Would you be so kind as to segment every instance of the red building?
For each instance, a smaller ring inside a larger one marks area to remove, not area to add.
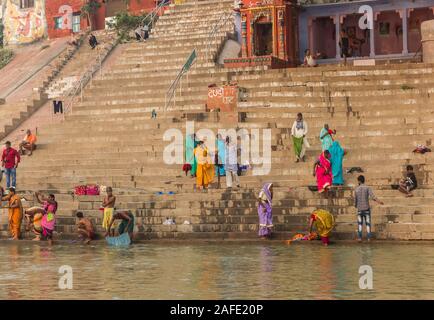
[[[89,26],[87,19],[81,16],[81,9],[84,4],[85,0],[52,0],[48,1],[45,1],[46,5],[45,11],[49,38],[55,38],[69,36],[73,32],[79,32],[85,29]]]
[[[127,11],[135,15],[139,15],[151,11],[159,0],[130,0],[128,4],[123,0],[95,0],[100,3],[100,7],[95,14],[91,17],[92,21],[88,21],[88,17],[81,15],[81,8],[86,4],[88,0],[50,0],[45,2],[46,6],[45,11],[48,30],[48,38],[55,38],[68,36],[72,33],[76,33],[84,30],[91,26],[93,30],[105,29],[105,18],[113,16],[118,12],[123,11]]]

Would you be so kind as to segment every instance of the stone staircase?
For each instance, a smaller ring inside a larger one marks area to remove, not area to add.
[[[101,77],[97,77],[85,90],[82,102],[75,105],[73,111],[63,122],[39,130],[39,147],[33,156],[24,160],[18,171],[18,188],[24,195],[37,189],[55,193],[59,203],[59,217],[57,230],[65,238],[74,234],[74,211],[80,210],[93,219],[101,232],[102,215],[99,209],[103,196],[73,196],[73,186],[94,183],[113,186],[117,199],[117,209],[132,209],[137,218],[137,238],[142,239],[154,238],[203,239],[256,239],[258,226],[256,197],[263,183],[271,181],[276,185],[273,212],[276,238],[287,238],[295,232],[305,231],[309,214],[317,207],[329,209],[337,218],[335,238],[348,239],[354,238],[357,225],[352,195],[357,175],[345,174],[345,186],[335,189],[335,197],[326,199],[307,188],[316,183],[311,173],[313,162],[320,152],[319,132],[325,122],[338,131],[337,138],[348,151],[343,168],[358,166],[363,168],[368,182],[386,205],[373,207],[373,225],[378,239],[434,239],[434,221],[433,154],[418,155],[411,152],[417,144],[431,145],[434,119],[433,64],[396,64],[371,67],[328,67],[270,70],[263,67],[238,69],[221,69],[206,55],[207,35],[213,24],[223,12],[231,10],[232,1],[198,1],[196,9],[193,0],[172,8],[161,17],[147,42],[128,44],[114,65]],[[163,162],[163,150],[170,143],[162,139],[167,129],[177,129],[185,133],[186,121],[195,120],[195,130],[229,128],[234,125],[220,121],[220,113],[205,113],[208,84],[236,81],[249,92],[247,100],[239,103],[237,129],[271,129],[271,172],[265,176],[253,176],[250,172],[241,178],[241,189],[236,191],[213,188],[205,193],[194,191],[195,179],[183,176],[182,164],[168,165]],[[298,111],[302,112],[309,126],[308,138],[312,147],[307,151],[307,163],[294,163],[290,129]],[[166,91],[194,47],[198,53],[198,59],[173,107],[164,112]],[[389,186],[398,181],[406,164],[414,164],[420,187],[409,200]],[[211,47],[216,53],[231,31],[231,26],[226,26]],[[175,217],[177,225],[161,225],[167,217]],[[2,235],[6,235],[5,213],[1,222]],[[157,119],[150,119],[153,108],[158,111]]]
[[[67,47],[52,61],[33,76],[37,79],[33,85],[33,92],[28,93],[29,98],[24,98],[19,101],[10,101],[7,99],[0,102],[0,115],[2,120],[0,120],[0,139],[4,138],[28,118],[43,105],[48,101],[48,95],[44,92],[47,88],[62,71],[80,50],[80,48]],[[82,41],[86,35],[84,34],[81,37]]]
[[[72,90],[80,79],[81,75],[89,69],[93,65],[99,63],[104,60],[105,57],[115,44],[116,38],[115,33],[103,30],[92,32],[97,37],[99,44],[94,50],[89,46],[87,36],[84,40],[84,43],[77,52],[74,57],[64,68],[58,75],[54,81],[44,90],[49,99],[64,99],[70,90]]]

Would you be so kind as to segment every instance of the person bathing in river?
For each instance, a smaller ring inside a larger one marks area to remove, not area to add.
[[[104,209],[103,217],[103,221],[102,225],[105,230],[112,236],[114,236],[114,228],[112,229],[109,228],[109,225],[112,219],[112,216],[114,211],[114,207],[116,202],[116,198],[113,194],[113,191],[111,187],[107,187],[106,190],[107,195],[103,200],[102,206]]]
[[[77,227],[77,232],[82,239],[83,239],[86,244],[89,244],[91,240],[93,240],[95,236],[95,229],[90,219],[84,217],[83,213],[81,212],[77,212],[76,215],[78,221],[76,225]]]
[[[259,202],[258,206],[259,226],[259,236],[263,239],[271,237],[272,229],[273,225],[272,220],[272,210],[273,188],[273,183],[266,183],[263,187],[259,194],[258,198]]]
[[[16,193],[15,188],[11,187],[10,186],[8,195],[2,197],[1,201],[8,201],[8,205],[7,207],[9,212],[8,217],[8,222],[9,230],[12,236],[11,240],[19,240],[21,233],[21,227],[23,215],[23,210],[21,201],[20,197]]]
[[[335,225],[335,221],[333,215],[328,211],[320,209],[316,209],[311,215],[309,221],[309,234],[313,233],[312,232],[313,226],[315,226],[322,241],[325,246],[329,246],[329,238],[332,231]]]
[[[108,230],[110,230],[115,220],[121,220],[121,222],[118,228],[118,231],[119,235],[124,234],[122,233],[128,232],[129,236],[132,241],[133,237],[135,219],[134,216],[131,211],[123,211],[121,212],[114,212],[112,216],[111,220],[108,226]],[[109,232],[107,231],[105,235],[107,237],[109,236]]]
[[[30,225],[33,221],[34,228],[32,229],[36,236],[33,240],[37,241],[41,240],[41,236],[43,232],[42,224],[42,220],[44,216],[50,213],[55,214],[57,210],[58,205],[54,195],[50,194],[46,197],[42,195],[38,192],[35,192],[34,196],[36,201],[43,206],[39,207],[32,207],[24,211],[24,215],[27,222],[26,230],[30,230]],[[36,220],[36,225],[34,224]]]

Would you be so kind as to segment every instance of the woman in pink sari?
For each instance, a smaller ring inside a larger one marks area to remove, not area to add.
[[[318,192],[320,193],[327,192],[331,186],[333,177],[330,159],[331,155],[329,151],[325,149],[321,154],[319,158],[314,165],[314,171],[313,175],[316,176],[317,180]]]

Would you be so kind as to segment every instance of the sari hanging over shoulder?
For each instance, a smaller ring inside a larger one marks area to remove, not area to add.
[[[199,147],[195,148],[195,156],[197,163],[196,178],[196,182],[198,187],[206,187],[213,182],[215,170],[214,172],[214,166],[206,148]]]
[[[340,145],[338,141],[334,141],[332,145],[329,149],[329,151],[331,155],[331,162],[333,178],[333,184],[336,185],[342,185],[344,184],[343,173],[343,168],[342,166],[344,154],[344,150]]]
[[[333,140],[331,135],[329,134],[327,129],[323,128],[322,129],[320,133],[320,139],[322,147],[322,151],[328,150],[331,146],[333,144]]]
[[[266,183],[260,191],[259,196],[260,201],[258,206],[259,226],[259,233],[258,233],[260,237],[266,237],[271,236],[272,231],[270,230],[273,226],[272,219],[272,197],[270,189],[273,183]]]
[[[328,238],[335,225],[335,221],[333,215],[328,211],[321,209],[317,209],[311,215],[314,220],[314,223],[319,235],[322,237],[326,237]]]
[[[324,153],[325,152],[322,152],[318,160],[319,164],[317,165],[315,174],[316,174],[318,190],[319,194],[327,190],[326,189],[330,187],[332,183],[332,176],[331,163],[326,157]]]

